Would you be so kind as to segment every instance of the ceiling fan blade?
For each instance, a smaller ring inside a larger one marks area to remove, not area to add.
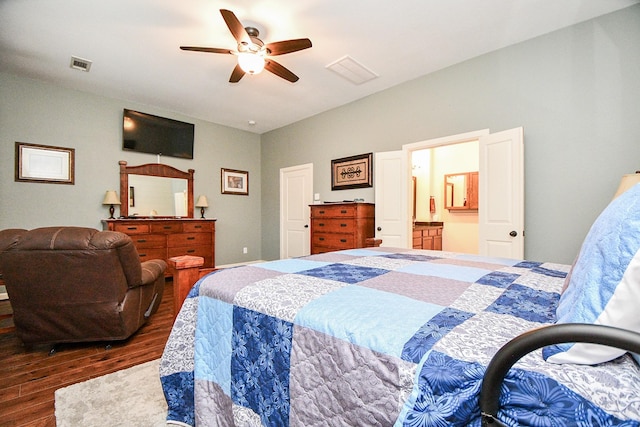
[[[277,42],[269,43],[266,46],[268,50],[270,55],[280,55],[289,53],[305,49],[312,47],[311,41],[307,38],[303,38],[301,39],[296,39]]]
[[[220,9],[220,12],[228,27],[234,37],[238,43],[247,44],[251,43],[251,40],[247,32],[242,24],[233,12],[229,10],[224,9]]]
[[[190,51],[194,51],[212,53],[228,54],[232,54],[232,51],[228,49],[217,48],[207,47],[182,46],[180,46],[180,47],[181,50]]]
[[[299,77],[283,66],[275,61],[270,59],[266,59],[264,68],[268,71],[280,77],[293,83],[299,80]]]
[[[239,82],[241,78],[245,75],[245,71],[237,64],[232,72],[232,73],[229,80],[230,83],[235,83]]]

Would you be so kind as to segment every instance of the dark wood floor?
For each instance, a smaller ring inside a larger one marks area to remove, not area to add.
[[[110,373],[159,358],[161,355],[173,322],[173,291],[171,281],[167,281],[162,302],[157,313],[132,337],[127,341],[113,344],[111,350],[106,350],[104,343],[64,345],[59,346],[56,354],[48,355],[49,347],[37,347],[27,350],[13,332],[0,335],[0,426],[40,426],[55,427],[54,402],[54,393],[56,389]]]

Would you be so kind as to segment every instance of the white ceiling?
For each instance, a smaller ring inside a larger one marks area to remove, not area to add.
[[[635,4],[640,0],[360,0],[247,0],[225,1],[199,0],[0,0],[0,71],[57,83],[75,89],[144,104],[260,134],[317,114],[476,56]],[[223,8],[232,10],[244,25],[259,28],[262,41],[269,42],[308,37],[313,42],[313,48],[276,57],[277,61],[301,77],[293,84],[267,72],[253,76],[247,75],[237,84],[227,83],[237,58],[229,55],[180,51],[180,44],[235,49],[236,43],[218,11]],[[379,76],[373,80],[356,86],[325,67],[347,54]],[[72,69],[69,65],[72,55],[93,61],[89,74]]]

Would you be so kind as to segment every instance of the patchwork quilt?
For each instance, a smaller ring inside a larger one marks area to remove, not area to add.
[[[349,250],[219,270],[201,279],[192,289],[177,318],[161,360],[160,376],[168,407],[168,424],[207,426],[481,426],[478,399],[485,367],[500,347],[519,334],[555,321],[555,311],[569,265],[491,258],[449,252],[385,248]],[[592,425],[640,426],[640,368],[629,355],[596,366],[558,365],[545,362],[539,350],[526,356],[512,368],[502,386],[500,419],[509,426]]]

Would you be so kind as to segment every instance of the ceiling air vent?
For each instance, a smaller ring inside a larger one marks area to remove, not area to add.
[[[336,73],[342,77],[357,85],[367,82],[378,77],[378,75],[348,55],[347,55],[326,66],[326,68]]]
[[[87,72],[91,69],[92,61],[73,56],[71,58],[70,66],[71,68]]]

